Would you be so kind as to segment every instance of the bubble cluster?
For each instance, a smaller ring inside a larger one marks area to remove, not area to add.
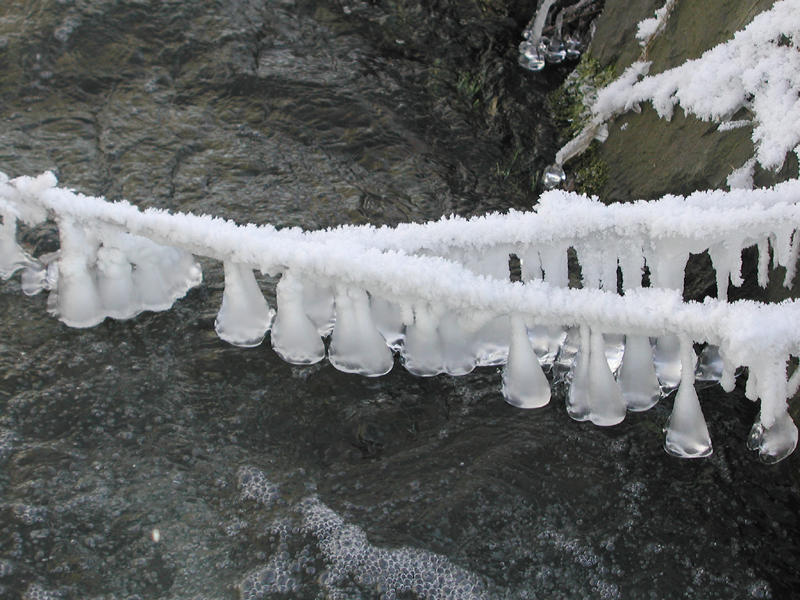
[[[316,575],[318,568],[322,571],[316,581],[326,598],[354,600],[363,597],[361,591],[378,593],[382,599],[389,600],[408,596],[428,600],[476,600],[490,597],[488,589],[479,576],[455,565],[442,555],[409,547],[394,549],[377,547],[370,543],[365,532],[359,527],[346,521],[316,496],[308,496],[295,507],[301,521],[299,528],[287,518],[278,518],[270,529],[277,547],[266,566],[249,573],[238,586],[242,600],[256,600],[282,594],[297,597],[303,586],[302,575]],[[255,500],[271,507],[279,493],[278,486],[268,480],[264,473],[252,467],[242,467],[238,478],[243,498]],[[304,536],[313,543],[292,554],[289,550],[297,536]]]
[[[243,466],[238,470],[237,477],[242,498],[256,501],[268,508],[276,502],[280,496],[280,491],[278,485],[268,480],[265,473],[254,467],[250,466]]]
[[[22,596],[22,600],[63,600],[63,595],[59,592],[48,590],[39,584],[35,583],[30,585]]]

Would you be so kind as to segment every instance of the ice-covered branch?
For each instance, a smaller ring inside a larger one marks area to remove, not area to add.
[[[287,361],[306,365],[327,358],[339,370],[370,376],[381,376],[393,367],[396,350],[408,370],[416,375],[465,374],[477,366],[504,365],[503,392],[510,404],[530,409],[548,403],[550,395],[543,367],[572,382],[567,405],[572,417],[605,426],[620,422],[628,410],[642,410],[681,381],[666,449],[681,456],[705,456],[711,449],[694,389],[695,363],[693,341],[717,347],[724,367],[715,377],[730,389],[736,365],[750,368],[749,394],[763,403],[753,439],[765,459],[781,459],[794,449],[798,433],[787,413],[787,361],[800,352],[800,303],[792,301],[771,305],[723,300],[728,278],[738,284],[742,247],[754,245],[793,274],[799,248],[794,231],[800,217],[798,181],[765,190],[705,193],[609,207],[589,198],[558,192],[545,195],[537,211],[387,228],[349,227],[316,233],[240,224],[212,217],[138,208],[126,202],[112,203],[57,187],[54,176],[47,174],[34,178],[0,179],[4,276],[22,268],[27,291],[50,290],[49,309],[69,326],[88,327],[107,317],[128,318],[143,310],[164,310],[202,278],[193,254],[223,262],[226,285],[216,327],[221,338],[243,347],[259,343],[271,326],[271,345]],[[717,272],[722,299],[698,303],[682,301],[683,270],[689,253],[709,249]],[[17,219],[33,226],[49,217],[57,223],[61,244],[59,254],[38,260],[28,255],[15,240]],[[252,271],[277,274],[277,315],[267,305]],[[584,290],[568,288],[567,249],[575,248],[581,263]],[[509,256],[520,259],[523,283],[510,281]],[[654,287],[642,288],[642,269],[646,260]],[[622,269],[625,295],[617,294],[617,268]],[[765,283],[768,265],[761,259],[760,283]],[[660,342],[652,349],[649,336]],[[708,372],[709,362],[697,368]]]

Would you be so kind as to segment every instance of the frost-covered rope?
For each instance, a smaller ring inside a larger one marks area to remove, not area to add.
[[[126,202],[112,203],[56,187],[55,177],[48,173],[35,178],[0,179],[2,276],[21,269],[24,291],[50,290],[49,310],[69,326],[92,326],[107,317],[128,318],[143,310],[164,310],[202,278],[193,254],[223,261],[226,283],[216,328],[223,339],[244,346],[260,343],[270,327],[272,347],[286,360],[303,365],[327,358],[340,370],[371,376],[383,375],[394,366],[393,350],[399,351],[407,370],[419,375],[464,374],[477,365],[504,365],[503,390],[508,402],[526,408],[547,404],[551,392],[541,366],[573,359],[568,409],[573,417],[609,426],[623,420],[626,410],[642,410],[657,400],[661,389],[681,382],[667,436],[667,450],[681,456],[704,456],[711,445],[694,388],[696,358],[691,343],[709,343],[719,348],[725,367],[720,379],[731,390],[734,366],[749,367],[748,396],[761,399],[761,413],[752,442],[769,461],[785,457],[795,446],[798,433],[787,412],[787,361],[800,353],[800,303],[792,301],[769,305],[719,300],[683,303],[680,292],[686,256],[709,241],[720,246],[714,255],[717,269],[733,276],[744,239],[768,240],[779,265],[797,263],[797,245],[793,232],[798,220],[796,181],[767,190],[707,195],[708,212],[699,196],[663,199],[660,203],[610,207],[579,197],[551,194],[537,212],[487,217],[488,229],[480,219],[385,230],[345,228],[337,231],[306,233],[267,226],[241,225],[218,218],[138,208]],[[462,227],[485,236],[506,235],[499,253],[473,257],[466,246],[456,260],[424,253],[426,241],[410,253],[409,230],[429,241],[453,239]],[[50,217],[57,223],[62,247],[57,256],[32,258],[15,241],[17,219],[34,226]],[[585,289],[567,288],[567,243],[579,248]],[[252,270],[281,276],[276,288],[277,314],[267,305]],[[628,340],[616,380],[608,360],[608,335],[625,334]],[[510,282],[508,275],[509,251],[529,262],[526,282]],[[641,269],[647,257],[656,287],[641,289]],[[580,329],[579,346],[568,351],[565,328]],[[626,294],[616,294],[616,265],[624,268]],[[729,247],[717,236],[716,220],[727,237],[738,236]],[[687,210],[687,217],[668,217],[679,208]],[[721,208],[726,196],[733,208]],[[647,337],[659,338],[653,349]],[[529,267],[535,258],[538,275]]]

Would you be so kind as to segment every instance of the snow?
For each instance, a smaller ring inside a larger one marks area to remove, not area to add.
[[[333,366],[346,372],[378,377],[392,369],[397,351],[407,371],[420,376],[463,375],[477,366],[503,365],[503,395],[510,404],[529,409],[547,404],[551,392],[543,369],[552,369],[554,379],[571,381],[567,410],[575,418],[608,427],[620,422],[629,410],[646,410],[667,392],[680,385],[668,432],[667,450],[681,456],[703,456],[711,450],[694,389],[694,342],[717,346],[723,365],[719,379],[730,390],[735,367],[746,366],[750,373],[749,395],[761,399],[761,413],[751,440],[765,461],[779,460],[793,450],[798,434],[787,412],[787,361],[800,353],[800,302],[790,300],[777,304],[725,301],[727,284],[741,285],[741,250],[751,245],[759,248],[759,283],[767,285],[769,260],[788,269],[784,282],[789,285],[799,256],[794,226],[800,221],[800,182],[792,181],[766,189],[699,192],[686,197],[668,196],[656,201],[606,206],[597,200],[561,191],[546,192],[535,210],[464,219],[452,217],[428,224],[405,224],[395,228],[349,227],[313,232],[241,225],[213,217],[138,208],[126,202],[113,203],[58,188],[52,175],[1,180],[0,206],[3,210],[2,246],[13,267],[24,257],[23,275],[50,293],[48,308],[69,326],[88,327],[108,318],[129,318],[143,310],[165,310],[202,279],[194,254],[223,262],[226,284],[215,328],[222,339],[242,347],[258,344],[270,328],[272,348],[289,363],[312,364],[327,357]],[[690,252],[710,251],[718,277],[720,297],[699,303],[682,301],[684,268]],[[28,257],[15,240],[16,218],[37,222],[50,216],[57,224],[62,247],[56,256]],[[269,309],[253,271],[281,276],[276,286],[277,314]],[[583,272],[583,289],[571,288],[567,251],[574,248]],[[522,281],[510,281],[509,255],[521,257]],[[641,287],[645,262],[650,270],[652,287]],[[617,294],[617,267],[621,268],[624,295]]]
[[[656,10],[653,17],[643,20],[638,24],[636,36],[641,46],[646,47],[653,38],[663,29],[670,14],[675,5],[677,0],[667,0],[661,8]]]

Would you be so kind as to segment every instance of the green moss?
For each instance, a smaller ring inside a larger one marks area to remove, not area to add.
[[[561,86],[549,94],[548,103],[561,135],[565,141],[575,136],[584,126],[587,122],[589,117],[589,107],[593,101],[596,91],[610,83],[614,78],[613,67],[607,67],[603,68],[599,62],[586,52],[575,69],[567,78]]]
[[[601,193],[607,182],[609,169],[607,163],[601,159],[598,150],[599,142],[593,142],[589,149],[570,163],[570,169],[574,182],[574,190],[580,193],[591,196],[601,196]]]

